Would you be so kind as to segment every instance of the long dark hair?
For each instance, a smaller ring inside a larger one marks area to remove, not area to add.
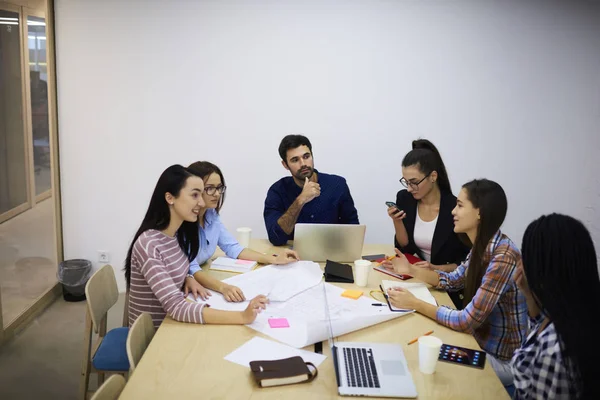
[[[215,173],[219,175],[223,186],[226,186],[225,182],[224,177],[219,167],[214,164],[207,161],[197,161],[188,166],[188,170],[194,174],[202,178],[205,183],[209,176],[213,173]],[[221,196],[217,205],[216,210],[217,214],[219,213],[224,203],[226,192],[222,192]]]
[[[485,179],[475,179],[463,185],[463,189],[465,189],[469,200],[475,208],[479,209],[480,218],[475,241],[472,245],[471,256],[465,280],[464,300],[466,305],[472,300],[481,283],[482,278],[485,273],[489,261],[485,256],[486,250],[489,243],[499,229],[504,221],[507,210],[507,199],[504,191],[500,185],[493,181]],[[464,241],[466,235],[462,234],[462,238]],[[466,241],[471,242],[467,237]]]
[[[582,399],[600,398],[600,388],[597,384],[597,364],[600,352],[595,345],[597,332],[594,312],[600,308],[600,280],[598,272],[597,257],[591,235],[582,223],[571,217],[558,214],[552,214],[539,218],[531,223],[526,230],[523,238],[522,249],[523,266],[529,287],[539,308],[554,324],[560,343],[562,358],[569,373],[574,372],[575,376],[570,376],[568,380],[570,384],[576,385]]]
[[[451,187],[446,169],[439,152],[435,146],[429,140],[423,139],[419,139],[412,142],[412,150],[406,154],[402,161],[402,167],[417,166],[421,172],[426,175],[430,174],[434,171],[436,171],[438,175],[438,185],[441,191],[451,192]]]
[[[149,229],[162,230],[167,228],[170,222],[170,210],[165,197],[165,193],[171,193],[173,196],[178,197],[188,178],[195,175],[180,165],[172,165],[165,170],[159,178],[153,193],[145,216],[133,239],[128,251],[124,269],[128,288],[129,287],[131,274],[131,260],[134,244],[142,233]],[[192,222],[184,221],[177,231],[177,238],[180,246],[191,262],[197,255],[199,250],[199,234],[196,222]]]

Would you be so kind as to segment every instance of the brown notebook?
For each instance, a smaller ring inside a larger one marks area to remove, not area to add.
[[[318,371],[314,364],[306,362],[299,356],[276,360],[254,361],[250,362],[250,368],[259,387],[268,387],[273,386],[286,385],[303,382],[311,382],[317,375]]]

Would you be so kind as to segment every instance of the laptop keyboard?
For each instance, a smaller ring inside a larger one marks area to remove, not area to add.
[[[380,388],[380,385],[374,360],[372,349],[358,348],[348,348],[344,347],[343,351],[345,363],[347,381],[347,385],[351,387],[370,388]]]

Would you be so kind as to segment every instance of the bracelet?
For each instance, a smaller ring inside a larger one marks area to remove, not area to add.
[[[195,279],[193,275],[191,274],[187,274],[186,278],[190,278]]]

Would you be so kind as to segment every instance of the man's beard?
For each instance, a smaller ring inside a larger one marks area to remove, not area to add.
[[[298,179],[304,181],[308,176],[309,180],[313,177],[314,169],[310,167],[306,167],[304,168],[299,170],[295,173],[294,177]]]

